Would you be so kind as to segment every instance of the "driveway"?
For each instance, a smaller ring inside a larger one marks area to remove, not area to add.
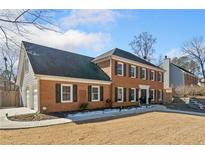
[[[0,109],[0,117],[5,117],[6,115],[7,112],[9,117],[10,116],[25,114],[30,114],[35,113],[35,111],[27,108],[25,107],[17,107],[13,108],[6,108]]]

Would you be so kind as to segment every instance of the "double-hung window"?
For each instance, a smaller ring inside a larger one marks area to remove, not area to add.
[[[158,90],[158,100],[161,101],[162,99],[162,90]]]
[[[64,103],[68,102],[72,102],[73,101],[72,98],[72,92],[73,88],[72,90],[72,85],[68,84],[61,84],[61,100],[63,101],[60,101]]]
[[[131,102],[135,102],[136,100],[136,89],[135,88],[131,88],[130,91],[130,98],[131,96],[130,100]]]
[[[123,98],[124,92],[122,87],[118,87],[117,90],[117,102],[123,102]]]
[[[150,80],[154,81],[154,71],[152,69],[150,72]]]
[[[142,68],[141,71],[141,79],[146,80],[146,68]]]
[[[100,101],[100,87],[98,86],[92,86],[92,96],[91,94],[92,98],[91,96],[92,100],[93,101]]]
[[[132,65],[131,64],[130,70],[130,74],[132,78],[136,78],[136,66]]]
[[[123,63],[121,62],[117,62],[117,74],[121,76],[123,76]]]
[[[162,73],[160,71],[158,74],[158,81],[162,82]]]
[[[151,89],[149,95],[149,96],[151,99],[151,101],[154,101],[155,97],[154,99],[154,89]]]

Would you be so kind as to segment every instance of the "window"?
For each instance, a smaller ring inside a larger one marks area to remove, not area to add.
[[[136,100],[136,89],[135,88],[131,88],[130,93],[130,98],[131,96],[130,100],[131,102],[135,102]]]
[[[158,90],[158,100],[161,101],[162,99],[162,90]]]
[[[27,57],[25,60],[25,64],[24,68],[26,73],[29,72],[29,62]]]
[[[60,102],[72,102],[72,85],[66,84],[61,84],[61,99],[62,101]]]
[[[150,92],[149,96],[151,99],[151,101],[154,101],[155,97],[154,99],[154,89],[151,89]]]
[[[158,74],[158,81],[162,82],[162,73],[160,71]]]
[[[123,63],[119,62],[117,62],[117,74],[121,76],[123,76]]]
[[[141,79],[146,80],[146,70],[147,69],[143,68],[141,70]]]
[[[100,101],[100,87],[98,86],[92,86],[92,101]]]
[[[132,65],[131,64],[130,72],[130,76],[134,78],[136,78],[136,66]]]
[[[123,88],[122,87],[118,87],[117,92],[117,101],[119,102],[123,102]]]
[[[154,81],[154,71],[152,69],[150,72],[150,80]]]

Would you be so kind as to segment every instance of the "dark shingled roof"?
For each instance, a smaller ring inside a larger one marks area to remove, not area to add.
[[[135,61],[141,63],[155,67],[161,69],[163,69],[159,67],[139,57],[134,54],[131,53],[118,48],[116,48],[112,49],[112,50],[105,53],[95,58],[95,60],[101,59],[101,58],[109,56],[114,55],[124,58]]]
[[[173,63],[172,64],[182,70],[195,76],[194,73],[191,72],[177,65]]]
[[[110,81],[110,80],[109,76],[104,73],[97,65],[92,62],[90,62],[94,59],[91,57],[86,56],[70,52],[64,51],[57,49],[44,46],[22,41],[32,66],[33,70],[35,74],[45,75],[49,75],[67,77],[90,79],[99,80]]]

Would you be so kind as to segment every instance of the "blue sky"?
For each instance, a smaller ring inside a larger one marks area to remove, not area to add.
[[[133,39],[134,35],[137,35],[142,32],[147,32],[153,35],[157,39],[157,43],[154,46],[156,50],[155,57],[158,57],[161,53],[163,56],[167,55],[171,57],[180,55],[180,48],[185,41],[187,41],[196,36],[205,36],[205,10],[57,10],[54,14],[54,18],[61,28],[60,30],[66,33],[66,38],[59,37],[59,42],[56,38],[55,44],[53,41],[47,45],[68,50],[73,51],[91,56],[96,56],[115,47],[123,49],[128,51],[132,51],[128,43]],[[51,34],[49,35],[54,35],[50,38],[55,38],[55,35]],[[48,34],[47,37],[49,41]],[[45,39],[42,41],[45,42]]]

